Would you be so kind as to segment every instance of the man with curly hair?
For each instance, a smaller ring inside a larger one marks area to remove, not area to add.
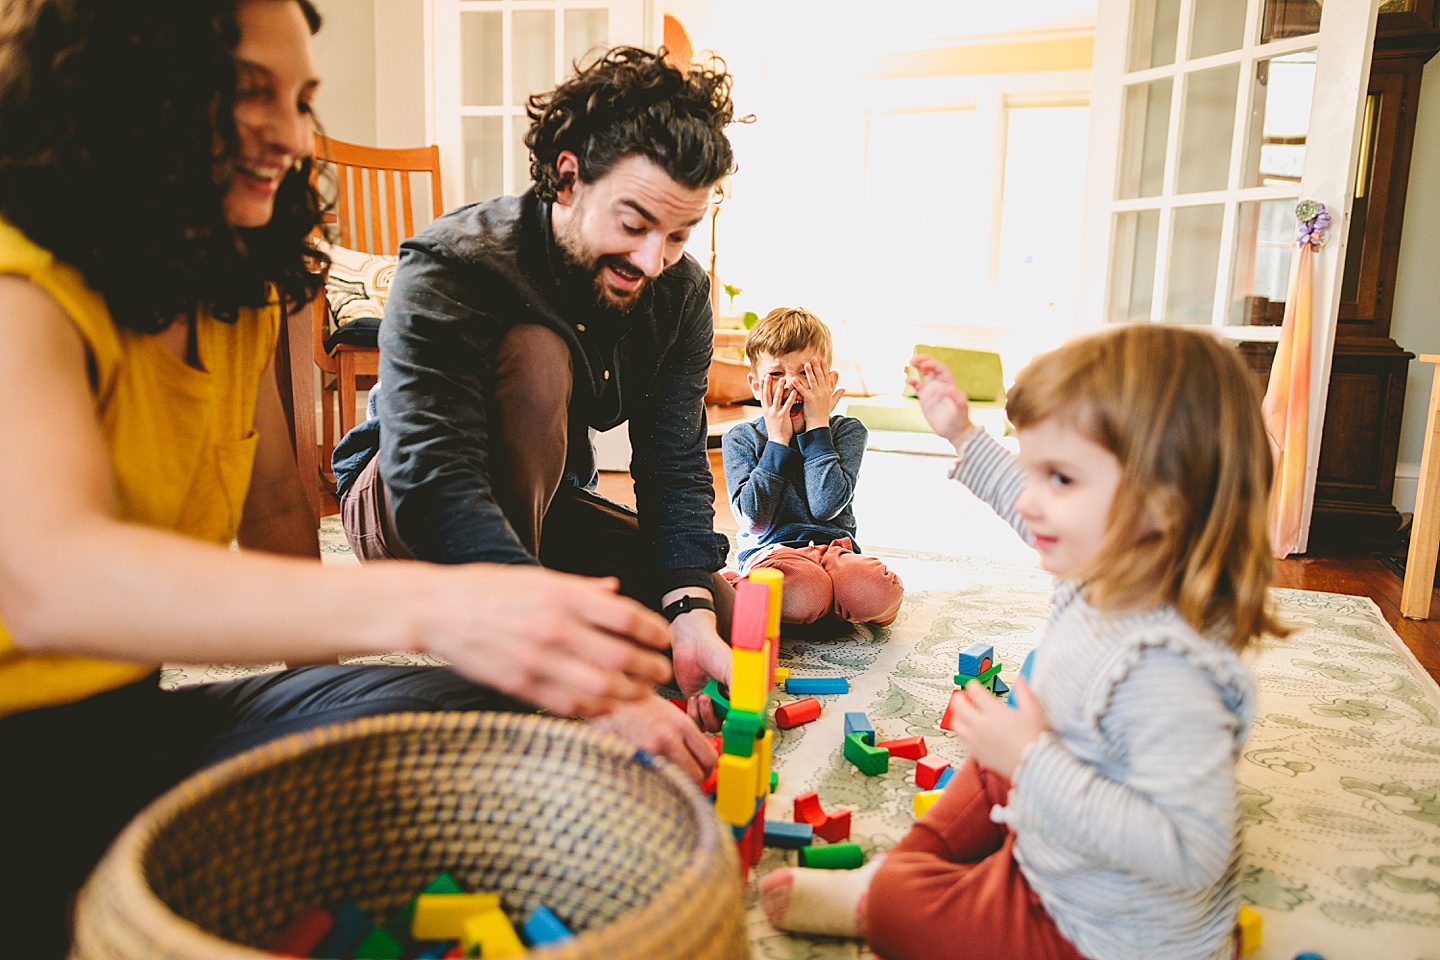
[[[403,245],[380,337],[380,377],[375,416],[343,439],[334,456],[345,530],[360,557],[535,564],[573,573],[620,578],[622,591],[660,609],[671,619],[676,682],[691,700],[691,718],[713,724],[708,698],[694,696],[710,677],[728,682],[730,656],[716,625],[728,623],[732,590],[719,575],[728,543],[713,531],[713,481],[707,461],[704,401],[714,328],[706,273],[683,249],[693,228],[706,217],[718,183],[735,165],[724,127],[732,121],[731,79],[720,63],[680,71],[658,54],[621,46],[529,104],[532,189],[454,210]],[[597,495],[592,434],[628,422],[637,508],[633,513]],[[647,705],[616,713],[610,722],[666,740],[681,736],[702,768],[713,766],[714,753],[682,716],[657,696]]]

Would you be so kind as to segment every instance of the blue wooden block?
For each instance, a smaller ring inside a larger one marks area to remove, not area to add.
[[[574,935],[544,904],[536,907],[524,924],[521,932],[527,944],[532,947],[574,939]]]
[[[842,677],[829,677],[797,678],[792,676],[786,679],[786,692],[799,695],[822,694],[841,694],[849,692],[849,684],[847,679]]]
[[[862,735],[866,743],[873,746],[876,741],[873,725],[864,712],[846,712],[844,722],[844,732],[847,736],[853,733],[858,733]]]
[[[935,784],[933,789],[939,790],[945,787],[955,774],[955,768],[951,766],[942,771]]]
[[[764,845],[791,849],[809,846],[813,841],[814,829],[811,824],[766,819],[764,826]]]
[[[1027,653],[1019,672],[1020,677],[1029,682],[1033,665],[1033,660],[1037,649],[1033,648]],[[1012,689],[1007,698],[1006,703],[1012,707],[1017,707],[1014,691]]]
[[[1009,686],[997,675],[993,681],[992,692],[997,696],[1007,696],[1010,691]]]
[[[959,653],[957,673],[978,676],[988,670],[995,660],[993,645],[976,641]]]
[[[311,956],[332,958],[339,957],[350,957],[363,939],[368,935],[373,925],[360,908],[355,903],[346,903],[335,912],[335,924],[328,935],[316,948]]]

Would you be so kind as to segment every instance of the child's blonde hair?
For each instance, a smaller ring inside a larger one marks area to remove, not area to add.
[[[1195,629],[1220,636],[1238,651],[1262,634],[1287,633],[1274,616],[1266,593],[1274,574],[1267,519],[1272,463],[1261,416],[1257,386],[1237,351],[1206,331],[1151,324],[1118,327],[1076,340],[1036,358],[1019,373],[1007,398],[1006,413],[1017,429],[1055,418],[1116,455],[1123,470],[1108,529],[1096,554],[1079,574],[1088,581],[1088,599],[1102,610],[1170,603]]]
[[[760,353],[778,357],[800,350],[813,349],[824,361],[827,367],[833,363],[833,340],[827,326],[813,313],[803,308],[777,308],[770,311],[751,328],[746,337],[744,351],[751,368],[755,373]]]

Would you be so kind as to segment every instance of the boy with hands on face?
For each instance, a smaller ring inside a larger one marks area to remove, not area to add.
[[[779,308],[766,315],[748,333],[744,349],[751,368],[748,380],[764,414],[731,429],[723,439],[723,460],[732,508],[741,526],[738,538],[741,573],[761,568],[780,569],[786,577],[780,618],[787,623],[812,623],[826,617],[887,625],[896,618],[903,596],[903,583],[881,561],[859,553],[852,502],[868,434],[861,421],[832,413],[844,390],[837,388],[838,374],[830,369],[833,348],[830,332],[814,314],[799,308]]]

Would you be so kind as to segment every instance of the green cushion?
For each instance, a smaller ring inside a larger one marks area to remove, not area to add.
[[[949,367],[958,386],[973,403],[982,403],[995,401],[1003,395],[1003,375],[1001,359],[998,353],[935,345],[917,344],[913,353],[928,355]],[[917,393],[907,384],[904,391],[905,396],[914,397]]]

